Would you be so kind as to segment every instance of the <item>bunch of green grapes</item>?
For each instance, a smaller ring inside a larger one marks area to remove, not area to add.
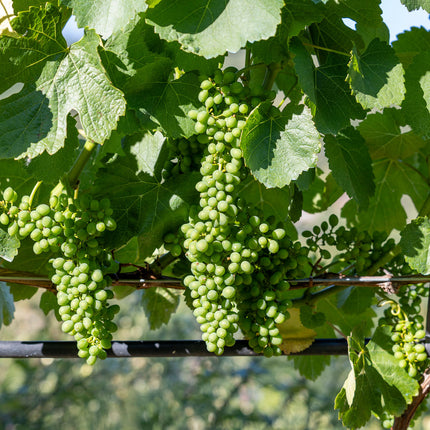
[[[428,358],[423,341],[426,335],[423,323],[425,318],[420,314],[422,297],[428,296],[428,289],[421,284],[402,286],[397,293],[399,298],[398,302],[390,300],[383,303],[391,305],[384,311],[384,315],[379,321],[379,326],[388,325],[392,327],[392,334],[391,339],[394,343],[392,348],[394,356],[398,361],[399,366],[406,369],[409,375],[412,377],[420,378],[422,373],[428,365]]]
[[[105,349],[110,348],[113,333],[117,326],[111,321],[119,309],[117,305],[110,306],[107,300],[113,297],[112,291],[108,289],[110,278],[107,274],[117,272],[117,266],[111,255],[103,245],[103,235],[105,231],[112,231],[116,229],[116,223],[111,216],[113,212],[108,199],[94,200],[85,195],[76,200],[69,198],[64,194],[50,197],[49,205],[42,203],[33,208],[30,196],[23,196],[20,203],[16,205],[18,195],[12,188],[8,187],[3,193],[3,200],[0,204],[1,209],[0,222],[7,230],[9,235],[21,241],[29,236],[33,243],[33,252],[37,255],[48,251],[55,256],[49,260],[55,272],[51,281],[56,285],[59,313],[63,322],[62,327],[63,332],[73,335],[77,342],[80,357],[86,358],[89,364],[94,364],[97,358],[107,357]]]
[[[312,251],[319,251],[323,259],[331,259],[331,250],[323,247],[330,247],[338,251],[337,259],[348,265],[354,264],[354,268],[358,274],[365,274],[368,269],[384,255],[385,255],[394,248],[396,244],[393,238],[388,238],[387,233],[375,231],[371,234],[366,231],[359,231],[354,227],[348,230],[343,226],[338,226],[339,221],[338,216],[331,214],[328,221],[323,221],[320,226],[316,225],[313,227],[312,231],[308,230],[303,232],[307,244]],[[406,263],[403,256],[399,255],[393,259],[383,268],[398,276],[408,274],[412,271]]]
[[[289,316],[288,310],[292,305],[289,291],[290,285],[287,279],[295,279],[305,277],[309,270],[308,248],[304,247],[298,242],[294,243],[287,235],[282,223],[277,223],[273,217],[263,218],[262,214],[248,216],[245,211],[239,218],[244,217],[243,224],[248,231],[248,236],[245,242],[247,246],[241,253],[240,257],[235,253],[230,255],[230,261],[234,260],[241,264],[251,252],[254,256],[252,261],[253,275],[242,277],[239,282],[237,306],[239,310],[239,326],[249,341],[249,345],[255,352],[262,353],[268,357],[281,354],[280,346],[283,341],[277,325],[283,323]],[[252,212],[256,212],[253,207]]]
[[[107,274],[116,271],[116,265],[111,255],[103,246],[103,232],[112,231],[116,228],[116,224],[112,217],[112,211],[108,198],[98,201],[84,195],[76,200],[72,200],[63,195],[58,199],[51,199],[53,219],[62,227],[64,239],[60,246],[60,256],[50,260],[55,273],[52,277],[52,282],[56,285],[59,313],[63,321],[62,328],[63,332],[73,335],[77,343],[80,357],[86,358],[88,364],[94,364],[97,358],[106,358],[106,350],[111,346],[112,334],[118,327],[111,321],[119,310],[118,305],[109,305],[107,301],[113,297],[112,291],[108,289],[110,278]]]
[[[291,241],[285,237],[285,229],[275,224],[274,220],[265,220],[257,210],[238,195],[238,185],[250,173],[244,165],[240,143],[240,137],[245,124],[253,96],[249,89],[237,80],[237,69],[229,68],[224,71],[216,70],[214,77],[201,81],[199,99],[203,106],[198,110],[189,111],[189,116],[196,121],[195,128],[199,141],[207,145],[201,164],[200,172],[202,177],[195,187],[200,194],[199,206],[191,213],[189,222],[180,227],[185,238],[183,245],[188,259],[191,263],[191,275],[185,277],[184,282],[190,293],[195,316],[201,327],[208,350],[217,354],[222,354],[224,347],[234,345],[234,334],[240,326],[250,340],[250,344],[254,349],[267,355],[280,354],[280,336],[273,325],[288,318],[287,308],[292,304],[277,290],[288,290],[288,283],[282,282],[286,274],[284,266],[290,255]],[[298,262],[290,262],[291,271],[297,268]],[[266,324],[271,333],[267,334],[262,327]],[[253,103],[259,103],[254,97]]]
[[[165,178],[178,175],[182,173],[186,173],[197,170],[200,165],[200,161],[203,153],[204,146],[199,141],[199,137],[195,136],[191,136],[190,138],[169,139],[167,140],[168,152],[167,160],[164,166],[164,172],[163,174]]]

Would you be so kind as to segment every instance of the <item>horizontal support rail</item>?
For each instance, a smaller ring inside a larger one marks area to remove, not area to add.
[[[107,354],[110,358],[133,357],[189,357],[193,356],[216,357],[213,353],[207,351],[205,342],[200,340],[180,340],[176,341],[113,341],[111,349],[107,350]],[[0,341],[0,358],[78,358],[76,342],[70,341]],[[347,355],[348,347],[345,339],[316,339],[310,347],[303,351],[290,355]],[[233,347],[225,347],[223,356],[260,356],[250,349],[246,340],[238,340]]]

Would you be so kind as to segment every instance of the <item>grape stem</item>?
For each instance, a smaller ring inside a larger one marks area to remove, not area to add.
[[[282,69],[281,64],[279,63],[271,63],[268,67],[268,69],[264,80],[263,87],[266,90],[271,90],[275,82],[276,78],[278,74]]]
[[[72,188],[76,188],[78,183],[78,179],[86,164],[89,160],[93,152],[97,146],[97,144],[88,138],[84,145],[84,147],[81,153],[72,167],[67,176],[68,182]]]
[[[86,164],[90,159],[93,152],[97,146],[97,144],[91,140],[87,138],[82,151],[71,168],[64,181],[65,183],[64,185],[63,181],[58,182],[60,183],[52,190],[51,195],[60,195],[63,190],[65,185],[70,186],[72,189],[76,189],[78,185],[79,181],[79,177],[83,170]]]
[[[406,430],[414,416],[419,406],[430,392],[430,368],[427,368],[423,374],[423,379],[420,384],[419,394],[413,399],[410,405],[406,409],[400,417],[396,417],[392,426],[392,430]]]
[[[33,188],[33,189],[30,195],[28,203],[30,207],[31,207],[36,194],[42,183],[42,181],[38,181]]]
[[[307,46],[315,49],[333,53],[344,56],[350,57],[350,55],[351,54],[340,51],[332,49],[325,47],[320,46],[309,43],[302,42],[304,46]]]

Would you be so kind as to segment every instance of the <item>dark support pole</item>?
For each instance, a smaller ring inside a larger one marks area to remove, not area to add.
[[[116,341],[112,342],[112,348],[107,351],[108,357],[187,357],[196,356],[215,357],[213,353],[207,352],[205,342],[193,340],[184,340],[182,341]],[[76,343],[71,341],[28,341],[24,342],[16,341],[0,341],[0,358],[77,358],[77,350]],[[310,347],[303,351],[291,355],[347,355],[347,344],[345,339],[316,339]],[[232,347],[226,347],[223,356],[257,356],[257,354],[250,349],[246,340],[240,340]]]

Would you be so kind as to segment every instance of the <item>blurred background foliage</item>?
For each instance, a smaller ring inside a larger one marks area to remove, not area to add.
[[[292,361],[285,356],[268,359],[257,357],[126,358],[101,360],[93,368],[76,359],[0,359],[0,430],[88,430],[147,429],[160,430],[179,429],[202,430],[210,429],[247,430],[291,429],[295,430],[316,429],[343,429],[333,408],[334,396],[340,389],[349,369],[348,357],[334,357],[331,364],[315,383],[300,376]],[[122,310],[117,317],[120,329],[114,338],[124,340],[138,340],[199,339],[199,331],[193,316],[183,303],[168,325],[151,332],[139,302],[141,293],[136,291],[121,302]],[[1,340],[28,340],[67,339],[59,330],[57,321],[52,313],[46,319],[35,299],[18,302],[15,323],[0,330]],[[422,416],[416,428],[428,429],[430,416]],[[366,428],[379,429],[379,423],[375,420]]]

